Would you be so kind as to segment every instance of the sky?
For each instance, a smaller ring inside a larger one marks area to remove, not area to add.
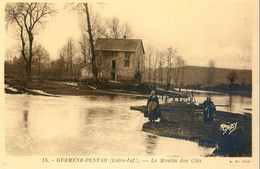
[[[169,47],[174,47],[185,60],[187,65],[207,66],[210,60],[214,61],[216,67],[243,69],[251,69],[252,57],[252,45],[254,18],[254,0],[177,0],[163,0],[159,1],[143,0],[118,1],[114,0],[106,0],[104,4],[101,0],[102,5],[98,5],[96,1],[91,3],[92,9],[98,11],[102,18],[114,17],[118,17],[122,23],[128,23],[131,27],[134,34],[132,38],[142,39],[146,51],[152,48],[154,52],[164,50]],[[50,17],[43,27],[38,30],[34,40],[42,45],[49,51],[52,59],[58,58],[59,51],[66,42],[68,38],[72,38],[77,42],[80,38],[80,22],[82,22],[77,12],[62,8],[65,4],[57,3],[55,5],[59,11],[54,17]],[[17,40],[13,28],[9,26],[6,35],[6,49],[16,49]]]

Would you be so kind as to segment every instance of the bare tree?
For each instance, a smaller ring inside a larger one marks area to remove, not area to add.
[[[91,62],[91,47],[88,34],[88,27],[86,22],[81,22],[80,26],[81,30],[81,34],[82,34],[81,39],[79,42],[80,50],[82,57],[83,55],[84,64]],[[90,8],[89,12],[91,25],[92,31],[92,35],[94,43],[95,42],[97,38],[104,37],[106,33],[105,32],[105,26],[102,22],[102,20],[99,14],[100,13],[95,12]]]
[[[151,80],[152,66],[152,61],[153,51],[153,47],[152,46],[148,46],[146,52],[146,57],[147,61],[146,59],[148,70],[148,81],[150,84]]]
[[[117,38],[115,39],[122,38],[131,37],[132,35],[131,29],[129,25],[127,23],[123,24],[122,25],[117,17],[113,17],[108,19],[107,18],[106,24],[106,28],[107,32],[106,33],[106,37],[113,38]]]
[[[59,59],[56,61],[51,62],[54,70],[53,69],[54,74],[55,74],[60,77],[62,77],[64,75],[65,71],[64,72],[65,68],[65,63],[66,65],[65,59],[65,55],[61,50],[60,52]],[[55,69],[54,67],[55,65]]]
[[[99,81],[97,69],[96,64],[96,55],[94,47],[94,43],[97,38],[102,37],[113,37],[113,38],[117,37],[130,36],[130,26],[127,24],[122,24],[124,25],[119,24],[119,20],[115,18],[111,20],[107,20],[107,24],[103,24],[101,17],[90,8],[88,3],[71,3],[66,5],[66,6],[78,11],[80,14],[84,14],[85,18],[85,22],[83,22],[82,27],[82,35],[86,37],[87,38],[82,38],[81,43],[80,41],[81,54],[83,55],[85,62],[89,56],[90,60],[93,75],[96,81]],[[83,48],[87,47],[88,45],[89,51],[84,51]],[[97,4],[101,6],[105,4],[106,3],[99,3]],[[116,30],[116,33],[111,33],[111,30]],[[84,43],[87,41],[88,39],[88,43]],[[87,53],[89,52],[89,55]]]
[[[179,82],[181,70],[184,71],[182,68],[184,67],[185,63],[185,62],[182,56],[178,55],[175,57],[175,73],[173,79],[174,77],[174,80],[176,87],[179,87]]]
[[[7,4],[5,10],[6,15],[6,20],[8,24],[14,24],[18,26],[18,30],[21,42],[21,47],[20,45],[21,51],[21,55],[24,60],[25,64],[25,71],[27,75],[28,80],[29,78],[29,74],[28,59],[26,55],[26,42],[25,27],[24,25],[22,16],[20,11],[19,6],[22,6],[22,4]]]
[[[232,70],[234,71],[230,71],[227,75],[227,79],[230,81],[230,85],[233,86],[234,82],[237,80],[238,76],[236,72],[237,71]]]
[[[85,64],[89,62],[90,62],[90,58],[91,60],[90,55],[89,40],[88,40],[86,35],[83,33],[82,32],[81,40],[79,42],[79,48],[80,52],[83,57],[83,63]]]
[[[33,50],[34,59],[33,59],[37,65],[38,69],[37,73],[39,77],[41,75],[42,65],[43,64],[45,63],[47,65],[50,60],[49,54],[47,50],[41,45],[38,45],[34,47]]]
[[[75,4],[74,3],[66,5],[72,7],[72,9],[76,10],[80,13],[85,15],[86,27],[85,29],[87,33],[82,35],[87,36],[88,42],[89,40],[89,45],[91,57],[90,62],[91,60],[92,72],[94,77],[97,82],[99,82],[98,74],[96,64],[96,55],[94,47],[94,38],[95,30],[94,32],[92,21],[94,19],[90,17],[92,16],[89,9],[88,3],[79,3]]]
[[[156,74],[157,64],[158,58],[155,54],[154,64],[153,73],[153,82],[154,80],[153,84],[154,82],[154,86],[155,88],[156,80]]]
[[[90,21],[92,32],[92,34],[94,42],[95,42],[97,38],[100,38],[105,36],[106,32],[106,27],[105,23],[104,23],[102,18],[98,12],[93,10],[94,9],[90,8],[89,13],[90,17]],[[87,28],[86,24],[85,23],[85,28]],[[85,29],[86,31],[88,30],[86,29]]]
[[[82,57],[78,56],[75,56],[73,60],[73,76],[74,78],[78,78],[80,75],[81,65],[83,61]]]
[[[162,86],[164,74],[163,73],[163,69],[165,61],[164,55],[162,52],[158,54],[159,58],[159,71],[160,83]]]
[[[72,39],[70,39],[72,38],[68,39],[67,43],[64,45],[61,51],[61,55],[64,59],[67,66],[67,72],[69,72],[69,73],[72,77],[73,73],[73,59],[75,52],[76,51],[75,46]]]
[[[33,54],[33,48],[34,36],[36,28],[38,25],[42,25],[46,20],[47,16],[52,15],[56,12],[52,6],[52,4],[46,3],[8,3],[5,8],[6,14],[6,18],[8,23],[16,25],[18,27],[20,36],[21,44],[21,53],[22,57],[25,61],[26,65],[25,66],[27,77],[28,80],[30,80]],[[26,41],[28,37],[28,55],[27,57],[26,50]]]
[[[167,68],[167,76],[166,80],[167,84],[167,88],[170,88],[172,76],[172,69],[173,65],[174,57],[176,57],[177,50],[172,48],[173,47],[168,47],[170,48],[167,48],[166,56]]]
[[[94,41],[93,37],[91,24],[89,11],[88,8],[88,3],[82,3],[82,4],[84,8],[82,9],[86,9],[84,11],[86,15],[87,23],[87,29],[90,45],[91,53],[92,59],[91,57],[92,68],[92,72],[96,81],[99,81],[98,76],[96,65],[96,56],[94,46]]]
[[[23,65],[24,65],[24,59],[23,61],[22,57],[18,57],[14,56],[13,58],[12,56],[12,60],[6,60],[4,64],[4,70],[5,76],[11,76],[21,79],[19,80],[24,80],[24,78],[23,77],[25,73]]]

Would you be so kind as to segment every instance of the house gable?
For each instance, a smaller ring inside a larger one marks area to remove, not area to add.
[[[96,41],[95,46],[95,50],[98,51],[119,51],[132,52],[136,52],[137,49],[140,44],[141,46],[143,51],[143,55],[145,53],[144,50],[143,46],[142,41],[141,39],[121,39],[103,38],[98,38]]]

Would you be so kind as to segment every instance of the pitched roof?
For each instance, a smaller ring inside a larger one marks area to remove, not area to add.
[[[95,50],[112,51],[125,51],[134,52],[136,51],[139,44],[141,45],[144,54],[145,53],[143,47],[142,40],[140,39],[122,39],[104,38],[98,38],[96,41],[95,46]]]

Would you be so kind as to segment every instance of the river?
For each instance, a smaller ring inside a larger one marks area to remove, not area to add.
[[[234,95],[222,93],[197,93],[196,95],[195,93],[196,102],[201,103],[204,101],[207,96],[210,96],[212,100],[216,106],[217,110],[225,111],[242,114],[247,113],[251,114],[252,112],[252,98],[249,96]]]
[[[142,131],[142,125],[147,121],[140,112],[131,110],[128,107],[135,105],[142,105],[146,104],[146,100],[138,99],[128,96],[66,96],[54,97],[38,96],[23,94],[19,95],[11,94],[5,94],[6,136],[6,153],[10,155],[81,155],[88,156],[92,155],[117,156],[147,156],[151,155],[170,156],[205,156],[212,153],[213,149],[209,148],[201,147],[195,142],[157,136]],[[235,108],[236,103],[233,98],[232,103]],[[246,97],[244,100],[248,101]]]

